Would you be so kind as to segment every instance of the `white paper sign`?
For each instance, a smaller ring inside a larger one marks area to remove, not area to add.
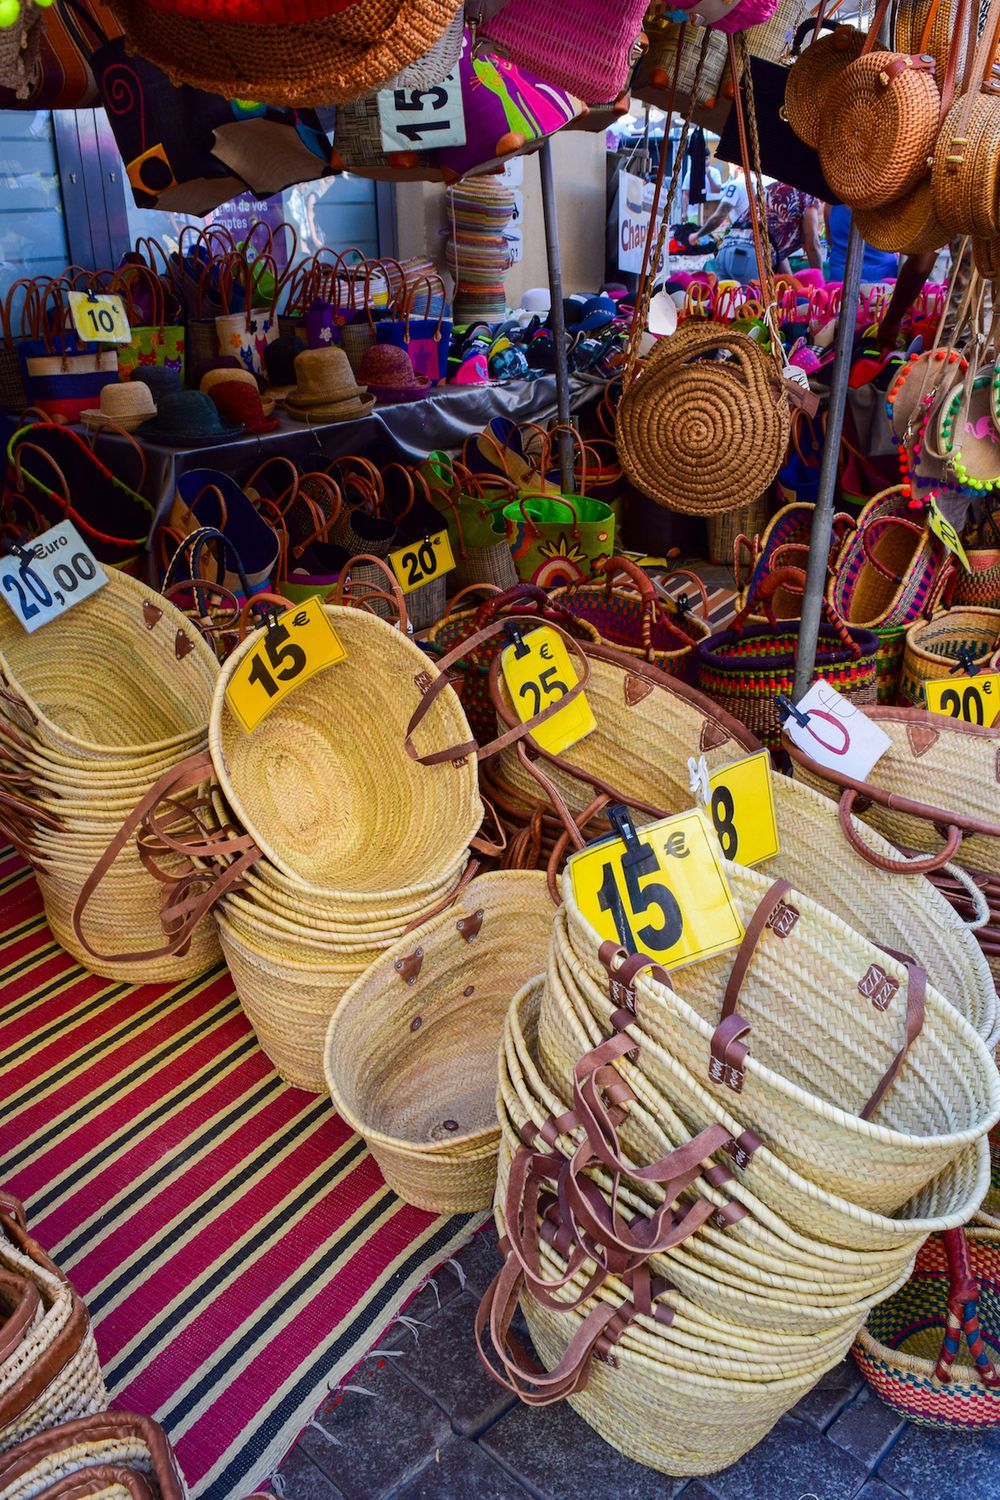
[[[826,683],[818,682],[813,684],[796,706],[800,714],[809,716],[804,726],[791,716],[785,721],[784,728],[791,740],[819,764],[860,781],[866,780],[880,757],[890,748],[892,741],[864,712]]]
[[[389,152],[434,150],[449,146],[462,146],[466,144],[466,130],[460,81],[457,69],[450,73],[439,83],[428,89],[401,89],[380,91],[377,96],[383,149]]]
[[[107,581],[106,574],[73,524],[67,519],[24,545],[21,553],[0,558],[0,593],[26,631],[32,633],[102,587]]]
[[[521,260],[523,255],[524,229],[524,204],[523,191],[513,191],[514,206],[511,217],[503,232],[506,239],[514,264]]]
[[[619,173],[618,211],[618,269],[625,272],[641,273],[646,239],[649,232],[650,212],[644,203],[646,185],[643,178],[622,169]],[[659,278],[666,270],[666,256],[665,252],[656,273]]]

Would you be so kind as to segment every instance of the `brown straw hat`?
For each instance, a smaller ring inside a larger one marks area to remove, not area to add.
[[[358,385],[345,352],[338,345],[303,351],[295,360],[296,385],[286,398],[285,408],[289,415],[299,419],[317,422],[337,421],[365,415],[373,409],[375,397],[368,395],[366,387]]]
[[[141,381],[120,383],[110,383],[101,388],[99,408],[86,409],[81,412],[80,422],[89,427],[98,428],[113,426],[131,432],[141,424],[157,414],[157,408],[148,385]]]
[[[175,84],[186,83],[229,98],[252,98],[269,104],[295,107],[343,103],[377,90],[434,46],[455,19],[454,0],[294,0],[238,0],[224,5],[218,0],[110,0],[130,47],[164,70]]]

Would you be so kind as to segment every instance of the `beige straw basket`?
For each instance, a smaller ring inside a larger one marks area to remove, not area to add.
[[[424,766],[407,755],[404,745],[408,721],[435,672],[419,648],[386,623],[357,608],[327,606],[325,611],[347,656],[304,681],[248,734],[226,703],[225,687],[258,637],[250,636],[226,662],[212,707],[209,743],[222,794],[240,826],[250,833],[271,864],[291,880],[323,889],[329,898],[361,899],[420,886],[434,892],[478,830],[482,817],[474,757]],[[414,739],[419,753],[468,743],[469,728],[457,696],[449,687],[437,697]]]
[[[735,510],[708,517],[706,521],[708,562],[731,568],[735,541],[741,534],[752,538],[765,530],[773,510],[773,496],[769,488],[756,500]]]
[[[102,1411],[61,1424],[20,1443],[0,1458],[0,1491],[6,1500],[41,1500],[50,1495],[89,1495],[95,1500],[110,1500],[116,1486],[126,1500],[152,1496],[156,1500],[185,1500],[187,1491],[163,1428],[147,1417],[120,1411]]]
[[[1000,1075],[983,1041],[931,985],[926,986],[923,1026],[906,1048],[913,980],[904,966],[797,890],[779,898],[797,914],[796,921],[763,928],[736,996],[736,1011],[750,1025],[743,1042],[750,1047],[736,1080],[716,1081],[712,1049],[732,962],[730,954],[691,965],[673,975],[676,991],[643,974],[637,981],[638,1030],[662,1044],[796,1170],[845,1198],[883,1214],[894,1211],[1000,1120]],[[597,956],[599,938],[579,911],[568,876],[563,881],[567,935],[581,973],[597,983],[608,978]],[[778,902],[767,876],[726,863],[732,895],[746,926],[762,904],[774,911]],[[896,1066],[897,1074],[868,1120],[860,1112]],[[877,973],[885,980],[883,1010],[864,997]]]
[[[330,1023],[324,1051],[327,1082],[337,1110],[366,1140],[390,1185],[405,1201],[436,1212],[470,1211],[488,1206],[492,1196],[498,1135],[495,1103],[497,1046],[511,994],[543,967],[554,912],[542,873],[500,872],[474,879],[454,904],[391,947],[344,996]]]
[[[131,768],[151,771],[150,783],[171,757],[180,758],[202,741],[219,668],[214,654],[188,620],[165,599],[118,569],[107,569],[107,584],[33,635],[28,635],[7,610],[0,612],[0,686],[4,688],[3,711],[29,738],[75,767],[97,772]]]
[[[785,1223],[751,1194],[741,1189],[737,1200],[749,1212],[728,1225],[716,1225],[710,1217],[689,1238],[652,1258],[651,1265],[695,1304],[745,1326],[793,1334],[804,1341],[837,1339],[874,1302],[909,1273],[914,1250],[903,1241],[890,1253],[882,1248],[862,1253],[828,1245]],[[567,1040],[567,1061],[560,1092],[552,1091],[542,1076],[526,1036],[537,1027],[538,994],[526,1010],[523,991],[508,1017],[501,1068],[502,1117],[508,1124],[511,1152],[527,1139],[526,1125],[539,1132],[547,1120],[560,1118],[572,1105],[572,1068],[604,1037],[581,1002],[579,1013],[555,976],[556,957],[551,958],[543,1005],[558,1005]],[[636,1095],[617,1131],[628,1159],[637,1166],[663,1158],[692,1137],[665,1099],[644,1083],[640,1060],[630,1073],[629,1086]],[[664,1200],[662,1189],[633,1176],[619,1185],[620,1201],[633,1213],[647,1214]],[[703,1199],[725,1210],[734,1180],[716,1185],[704,1173],[683,1193],[684,1207]],[[570,1157],[581,1141],[578,1128],[572,1136],[560,1136],[555,1149]],[[601,1167],[587,1172],[608,1196],[611,1177]],[[728,1158],[720,1150],[717,1163],[724,1166]]]
[[[923,689],[926,681],[944,679],[957,672],[966,675],[959,653],[967,651],[972,662],[980,669],[987,668],[994,654],[1000,646],[1000,609],[957,607],[937,612],[929,621],[916,621],[907,631],[900,685],[900,702],[922,708],[926,706]]]
[[[985,728],[914,708],[879,706],[866,713],[893,741],[863,783],[824,768],[784,738],[783,742],[793,758],[795,775],[840,801],[842,828],[869,862],[883,869],[883,861],[843,819],[860,798],[870,803],[860,818],[901,848],[932,852],[914,867],[917,871],[938,867],[950,860],[993,876],[1000,875],[1000,728]]]
[[[38,1290],[39,1311],[17,1347],[0,1364],[0,1453],[60,1422],[103,1409],[108,1399],[86,1308],[62,1273],[0,1202],[0,1271],[20,1278]],[[0,1493],[9,1494],[0,1477]]]

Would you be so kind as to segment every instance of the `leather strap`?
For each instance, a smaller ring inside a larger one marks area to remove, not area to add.
[[[838,805],[838,818],[845,837],[855,852],[873,866],[888,873],[915,875],[926,875],[953,861],[963,841],[963,832],[955,823],[949,823],[946,844],[937,854],[908,858],[895,859],[876,850],[866,843],[854,825],[853,810],[858,793],[852,788],[844,791]],[[927,817],[927,812],[916,812],[914,816]],[[900,798],[889,805],[898,806]]]
[[[37,1288],[30,1280],[0,1270],[0,1306],[7,1308],[0,1326],[0,1368],[8,1360],[21,1343],[33,1324],[36,1315],[41,1309],[41,1302]]]
[[[885,949],[905,965],[908,972],[906,1019],[904,1042],[860,1113],[861,1118],[869,1120],[878,1108],[898,1074],[910,1048],[922,1029],[925,1017],[926,989],[926,973],[912,958]]]
[[[747,971],[770,919],[778,905],[793,888],[787,880],[777,879],[770,887],[758,905],[746,928],[744,937],[737,952],[725,991],[719,1020],[724,1020],[734,1012]]]

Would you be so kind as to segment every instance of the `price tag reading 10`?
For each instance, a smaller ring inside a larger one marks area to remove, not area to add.
[[[518,644],[506,647],[501,653],[501,669],[519,719],[525,722],[567,694],[580,678],[563,641],[553,629],[543,626],[525,633]],[[570,704],[531,731],[531,737],[540,748],[551,754],[558,754],[576,743],[596,728],[596,720],[582,692]]]
[[[347,653],[325,613],[317,596],[279,615],[277,620],[253,637],[251,646],[234,671],[226,691],[227,704],[248,733],[296,687],[320,670],[345,658]]]
[[[130,327],[122,298],[113,294],[93,294],[85,292],[70,292],[68,298],[72,317],[76,331],[80,338],[88,342],[128,343],[130,338]]]
[[[636,831],[624,810],[618,810],[617,825],[630,833],[630,838],[610,838],[578,852],[568,863],[573,892],[582,913],[602,939],[617,942],[629,952],[645,952],[667,968],[707,959],[736,945],[743,939],[744,929],[721,863],[718,841],[710,823],[700,810],[691,810]]]
[[[400,586],[402,592],[406,594],[454,569],[456,565],[447,530],[443,530],[390,553],[389,562]]]
[[[975,676],[965,676],[924,681],[924,690],[928,709],[932,712],[986,727],[992,727],[1000,715],[1000,672],[983,672]]]

